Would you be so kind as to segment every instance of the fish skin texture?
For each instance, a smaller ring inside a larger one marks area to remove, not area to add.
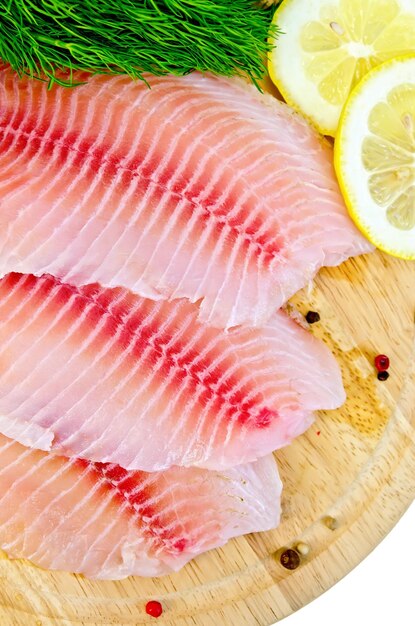
[[[232,537],[251,532],[269,530],[279,524],[281,484],[272,454],[252,464],[230,469],[223,473],[195,468],[172,468],[162,473],[129,472],[116,465],[96,464],[27,448],[0,434],[0,546],[11,558],[25,558],[44,568],[69,571],[100,579],[120,579],[130,575],[159,576],[178,570],[191,559],[208,550],[223,545]]]
[[[4,69],[0,73],[0,276],[12,272],[55,275],[63,281],[78,285],[98,282],[107,287],[123,286],[143,296],[158,299],[186,298],[200,304],[200,320],[217,327],[229,328],[241,324],[261,327],[292,294],[309,282],[323,265],[337,265],[351,256],[371,251],[372,247],[357,230],[347,214],[333,170],[331,146],[285,104],[243,82],[193,73],[185,77],[151,77],[151,90],[142,81],[132,82],[129,77],[75,75],[73,79],[88,82],[72,90],[47,86]]]
[[[344,402],[345,396],[339,367],[325,344],[279,310],[262,329],[234,328],[227,332],[198,323],[198,307],[186,300],[155,301],[140,297],[122,288],[106,289],[97,284],[79,288],[62,283],[53,276],[38,277],[13,273],[0,280],[0,433],[29,446],[99,462],[116,463],[127,469],[154,471],[177,465],[218,469],[252,461],[288,444],[311,424],[314,410],[336,408]]]

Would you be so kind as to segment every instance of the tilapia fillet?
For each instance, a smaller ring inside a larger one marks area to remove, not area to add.
[[[75,75],[73,80],[88,81],[75,89],[47,88],[46,84],[20,77],[5,67],[0,73],[0,276],[12,271],[37,274],[51,273],[64,281],[78,285],[98,282],[105,286],[123,286],[143,296],[159,299],[187,298],[200,304],[200,320],[225,328],[241,324],[262,325],[291,295],[306,284],[323,265],[337,265],[350,256],[373,250],[348,217],[332,168],[332,150],[309,125],[286,105],[240,81],[193,73],[186,77],[149,77],[151,89],[126,77]]]
[[[279,523],[281,483],[273,456],[268,456],[255,463],[228,470],[222,473],[194,468],[174,468],[157,473],[129,472],[116,465],[96,464],[29,449],[0,435],[0,547],[13,557],[28,559],[43,568],[65,570],[96,578],[120,579],[130,575],[157,576],[177,570],[195,556],[226,543],[228,539],[242,534],[274,528]]]
[[[124,289],[106,289],[97,284],[78,288],[61,282],[53,276],[38,277],[13,273],[0,280],[0,432],[26,445],[95,461],[116,463],[126,468],[153,471],[176,465],[222,468],[254,460],[288,443],[311,424],[313,410],[337,408],[345,399],[339,368],[327,347],[282,312],[277,312],[262,329],[235,328],[227,332],[198,323],[198,307],[186,300],[156,302],[136,295]]]

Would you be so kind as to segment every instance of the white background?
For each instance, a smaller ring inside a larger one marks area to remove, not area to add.
[[[365,560],[348,575],[328,591],[311,603],[282,622],[285,626],[415,626],[415,502],[393,530]]]

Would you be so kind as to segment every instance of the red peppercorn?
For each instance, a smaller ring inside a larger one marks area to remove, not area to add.
[[[161,603],[157,601],[153,600],[147,603],[145,609],[147,614],[151,616],[156,618],[160,617],[163,611],[163,609]]]
[[[390,360],[389,359],[386,355],[380,354],[375,357],[375,361],[374,361],[376,369],[380,372],[383,372],[389,369],[390,364]]]

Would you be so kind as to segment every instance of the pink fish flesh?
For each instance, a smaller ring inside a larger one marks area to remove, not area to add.
[[[128,469],[161,470],[173,465],[224,468],[251,461],[287,444],[311,424],[314,410],[335,408],[342,404],[345,397],[338,365],[326,346],[282,312],[277,312],[262,329],[235,328],[227,332],[198,323],[198,307],[186,300],[154,302],[123,289],[105,289],[96,284],[79,288],[62,283],[52,276],[38,277],[13,273],[0,280],[0,432],[26,445],[95,461],[116,463]]]
[[[162,473],[129,472],[115,465],[96,464],[28,449],[0,434],[0,547],[13,557],[27,559],[44,568],[71,571],[95,578],[120,579],[130,575],[157,576],[179,569],[191,559],[206,551],[224,544],[233,536],[277,527],[279,521],[281,484],[273,456],[268,456],[252,464],[237,467],[222,473],[194,468],[172,468]]]
[[[151,89],[126,77],[75,75],[73,80],[88,81],[75,89],[52,88],[2,68],[0,73],[0,276],[12,272],[54,275],[65,282],[78,285],[98,282],[107,287],[123,286],[155,300],[185,298],[200,303],[200,320],[225,329],[239,324],[262,325],[293,294],[306,284],[323,265],[337,265],[349,257],[373,250],[348,217],[333,170],[331,147],[299,116],[286,105],[242,82],[193,73],[186,77],[150,77]]]

